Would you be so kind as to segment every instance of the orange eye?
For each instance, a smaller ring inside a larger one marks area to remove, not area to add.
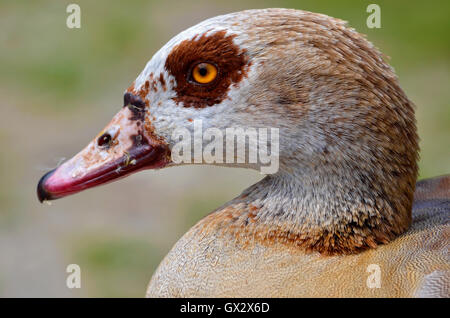
[[[198,83],[202,84],[206,84],[212,82],[217,76],[217,72],[218,74],[217,68],[213,65],[209,63],[199,63],[193,68],[192,73],[192,78]]]

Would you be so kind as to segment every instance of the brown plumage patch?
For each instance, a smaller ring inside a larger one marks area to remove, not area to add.
[[[183,103],[184,107],[191,107],[202,108],[219,103],[226,98],[230,86],[238,83],[246,76],[249,64],[245,49],[241,49],[232,42],[235,35],[226,35],[226,31],[218,31],[211,34],[204,34],[200,36],[196,36],[192,39],[183,41],[175,47],[168,56],[165,65],[168,72],[176,78],[176,85],[174,89],[177,95],[174,99],[177,103]],[[215,65],[218,69],[218,74],[216,79],[208,84],[198,84],[192,81],[190,75],[193,67],[200,62],[207,62]]]
[[[160,73],[159,81],[160,81],[161,86],[163,89],[163,91],[166,91],[167,87],[166,89],[166,83],[164,77],[162,73]]]
[[[395,224],[391,224],[379,219],[379,216],[370,217],[362,222],[352,222],[341,227],[324,228],[318,227],[299,230],[290,224],[266,222],[258,217],[258,209],[251,204],[241,208],[228,207],[212,213],[200,221],[196,226],[197,230],[204,235],[215,234],[223,237],[228,241],[238,243],[242,248],[251,247],[256,244],[272,247],[277,244],[281,244],[289,248],[298,249],[308,252],[318,252],[325,256],[344,254],[354,254],[370,248],[375,248],[379,245],[388,243],[408,228],[409,224],[405,224],[400,228]]]

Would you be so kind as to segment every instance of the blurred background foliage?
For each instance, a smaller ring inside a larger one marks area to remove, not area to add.
[[[389,56],[404,89],[416,106],[421,146],[420,179],[450,172],[450,34],[450,1],[376,1],[381,7],[381,29],[367,29],[367,5],[375,1],[198,1],[15,1],[1,0],[0,5],[0,143],[2,147],[0,162],[0,296],[142,296],[153,271],[176,240],[204,215],[229,199],[260,178],[256,172],[212,167],[183,167],[154,172],[144,172],[121,181],[56,202],[51,206],[40,205],[35,196],[35,185],[42,174],[79,150],[106,124],[121,105],[123,92],[137,76],[154,52],[173,36],[186,28],[211,16],[252,8],[283,7],[319,12],[346,20]],[[65,267],[71,263],[79,264],[82,270],[82,289],[67,290]],[[73,2],[81,6],[81,29],[67,29],[66,24],[66,6]]]

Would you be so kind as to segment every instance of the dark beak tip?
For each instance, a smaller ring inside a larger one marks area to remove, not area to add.
[[[44,174],[46,175],[42,176],[38,183],[37,190],[37,194],[38,198],[41,203],[45,201],[54,199],[51,194],[45,187],[45,181],[53,174],[56,169],[54,169]]]

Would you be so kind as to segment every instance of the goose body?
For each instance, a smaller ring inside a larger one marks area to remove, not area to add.
[[[449,296],[450,274],[448,247],[450,199],[450,180],[448,176],[422,181],[417,184],[418,139],[413,105],[402,90],[392,69],[373,45],[342,21],[323,15],[298,10],[267,9],[243,11],[209,19],[180,33],[159,50],[125,93],[123,108],[86,148],[61,166],[45,175],[39,182],[38,194],[40,201],[55,199],[119,178],[143,169],[158,169],[182,164],[173,159],[179,140],[176,128],[194,134],[194,141],[206,145],[205,139],[195,139],[194,122],[201,121],[204,129],[211,128],[224,132],[229,127],[276,127],[279,131],[279,144],[271,140],[269,146],[277,146],[277,169],[234,199],[203,218],[178,241],[162,262],[150,281],[147,292],[148,297],[296,297],[311,296],[360,297],[369,296],[406,297]],[[192,163],[214,164],[260,169],[267,163],[260,161],[250,162],[249,153],[255,145],[249,142],[244,150],[244,160],[220,162],[198,161],[192,153]]]
[[[252,237],[245,237],[238,239],[233,234],[225,234],[218,229],[208,230],[209,226],[223,216],[228,214],[227,208],[217,210],[197,224],[179,240],[157,269],[148,287],[147,297],[449,297],[450,275],[449,257],[448,253],[450,197],[450,176],[421,181],[417,184],[416,197],[413,208],[413,222],[409,230],[388,244],[353,255],[324,256],[318,253],[306,253],[292,244],[259,241]],[[367,282],[373,274],[373,264],[380,274],[378,287]]]

